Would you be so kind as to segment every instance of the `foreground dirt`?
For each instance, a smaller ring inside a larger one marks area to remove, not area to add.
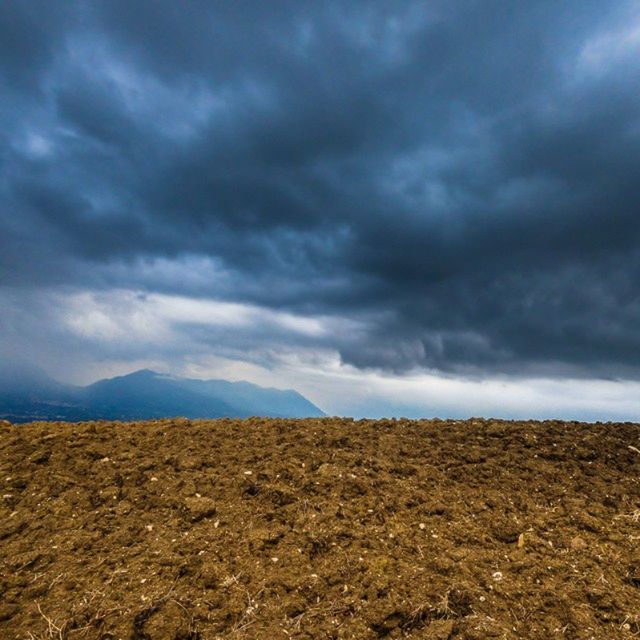
[[[440,421],[254,420],[168,421],[137,423],[38,423],[22,425],[0,424],[0,639],[202,640],[220,638],[424,638],[436,640],[502,638],[632,638],[640,633],[640,425],[550,422]]]

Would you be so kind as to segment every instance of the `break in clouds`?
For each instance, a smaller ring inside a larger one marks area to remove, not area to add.
[[[113,363],[159,362],[168,368],[222,361],[253,367],[299,370],[347,371],[390,378],[418,372],[448,380],[532,377],[637,379],[640,371],[640,7],[637,2],[234,2],[16,2],[0,4],[0,347],[11,358],[23,358],[56,372],[71,359],[97,372]]]

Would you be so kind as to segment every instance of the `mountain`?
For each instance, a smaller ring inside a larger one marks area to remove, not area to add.
[[[78,403],[80,388],[60,383],[49,377],[39,369],[21,364],[2,362],[0,366],[0,418],[5,418],[15,422],[44,419],[77,420],[88,419],[89,415]]]
[[[0,417],[16,422],[25,422],[35,420],[87,420],[94,419],[127,420],[180,416],[190,418],[243,417],[256,415],[272,417],[317,417],[325,414],[297,391],[261,387],[247,382],[231,382],[224,380],[201,380],[176,377],[145,370],[137,371],[127,375],[102,380],[84,387],[61,384],[38,370],[7,371],[0,368]]]

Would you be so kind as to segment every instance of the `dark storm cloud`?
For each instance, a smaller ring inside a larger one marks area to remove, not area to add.
[[[0,6],[0,86],[3,93],[0,168],[0,280],[11,289],[72,287],[90,289],[128,288],[233,300],[305,314],[350,317],[364,327],[357,335],[325,336],[316,344],[338,349],[344,360],[359,367],[379,367],[400,371],[416,366],[461,372],[583,371],[635,377],[640,349],[640,186],[639,38],[640,16],[632,3],[575,2],[181,3],[166,2],[4,3]],[[196,265],[214,263],[226,278],[185,278],[153,264]]]

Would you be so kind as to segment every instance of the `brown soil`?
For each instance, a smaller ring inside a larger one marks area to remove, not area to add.
[[[613,639],[640,636],[640,425],[484,421],[355,421],[344,419],[286,420],[204,421],[171,420],[141,423],[39,423],[24,425],[0,424],[0,639],[205,640],[219,638],[424,638],[433,640],[503,638]]]

